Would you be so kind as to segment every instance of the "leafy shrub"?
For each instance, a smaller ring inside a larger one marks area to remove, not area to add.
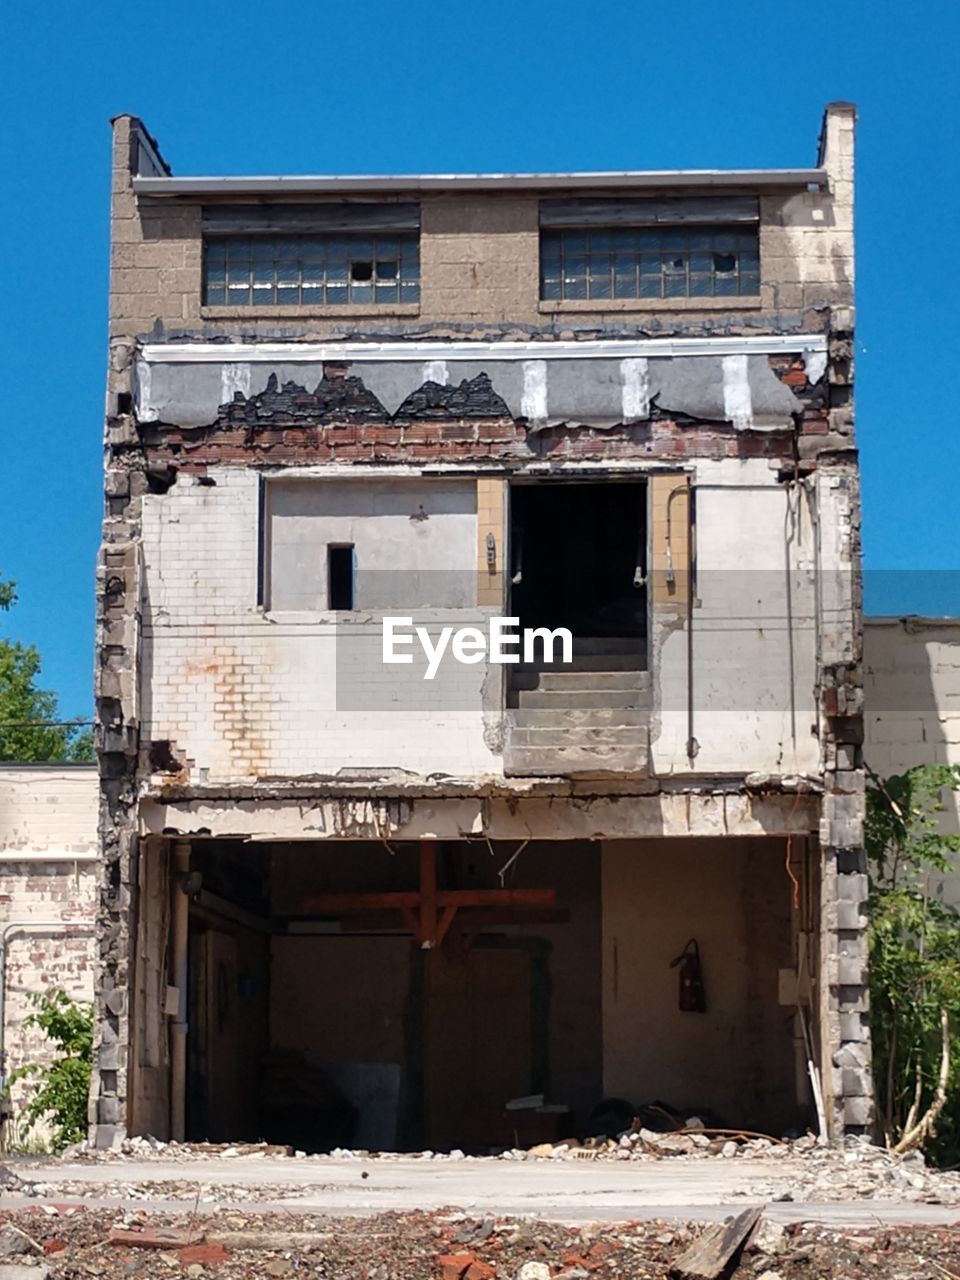
[[[942,876],[954,869],[954,856],[960,849],[960,836],[942,832],[943,793],[960,791],[960,767],[927,765],[883,781],[877,778],[868,790],[866,841],[870,872],[870,992],[874,1074],[879,1120],[887,1146],[900,1152],[923,1147],[939,1161],[955,1160],[960,1143],[960,912],[941,897]]]
[[[84,1140],[87,1132],[87,1112],[93,1052],[93,1006],[75,1002],[61,989],[54,988],[30,996],[36,1010],[26,1019],[26,1025],[41,1029],[58,1049],[57,1054],[49,1064],[29,1063],[11,1073],[9,1085],[25,1078],[35,1080],[37,1085],[24,1106],[25,1132],[29,1133],[43,1119],[52,1124],[54,1149],[59,1151],[71,1143]]]

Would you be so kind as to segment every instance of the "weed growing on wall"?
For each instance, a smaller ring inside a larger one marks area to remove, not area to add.
[[[54,988],[30,996],[36,1010],[26,1019],[26,1025],[41,1029],[58,1050],[51,1062],[45,1064],[31,1063],[20,1067],[10,1075],[10,1086],[22,1079],[32,1079],[36,1087],[23,1108],[23,1133],[28,1134],[43,1120],[53,1128],[53,1147],[57,1152],[74,1142],[85,1140],[87,1132],[87,1111],[92,1061],[93,1031],[93,1006],[73,1001],[63,990]]]

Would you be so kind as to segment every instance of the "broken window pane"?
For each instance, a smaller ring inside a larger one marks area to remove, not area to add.
[[[759,294],[759,248],[757,228],[681,227],[658,228],[544,230],[541,234],[541,296],[544,300],[658,298],[730,296],[755,296]]]
[[[417,233],[393,233],[384,236],[331,234],[307,235],[227,236],[207,239],[204,244],[203,297],[204,305],[251,306],[268,307],[278,305],[331,306],[371,303],[391,304],[419,302],[419,239]]]

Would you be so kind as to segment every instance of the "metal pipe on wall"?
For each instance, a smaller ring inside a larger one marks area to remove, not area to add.
[[[189,841],[175,841],[173,848],[174,868],[172,930],[173,972],[177,993],[177,1012],[171,1028],[171,1095],[170,1114],[171,1140],[183,1141],[185,1137],[186,1119],[186,1084],[188,1009],[188,981],[189,899],[184,882],[189,872],[191,847]]]

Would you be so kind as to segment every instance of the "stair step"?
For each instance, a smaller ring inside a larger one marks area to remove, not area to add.
[[[534,674],[540,683],[536,686],[543,690],[560,689],[575,691],[600,690],[637,690],[649,687],[649,673],[632,671],[559,671],[553,669]]]
[[[573,692],[609,690],[646,691],[650,686],[650,673],[645,671],[578,671],[558,670],[550,668],[541,671],[519,670],[512,675],[511,684],[514,689],[562,690]]]
[[[508,712],[510,726],[514,728],[563,728],[574,730],[584,727],[596,727],[604,725],[626,726],[631,725],[648,725],[650,716],[649,710],[642,708],[611,707],[607,706],[580,709],[565,707],[531,709],[524,707],[515,709]]]
[[[646,777],[649,771],[649,750],[645,743],[641,746],[628,744],[589,747],[571,746],[548,748],[508,746],[504,756],[505,772],[510,776],[542,776],[621,777],[628,775],[640,775]]]
[[[613,690],[521,689],[517,695],[519,708],[559,709],[614,708],[649,709],[650,695],[648,690]]]
[[[548,662],[542,658],[530,663],[521,663],[511,667],[512,671],[519,674],[546,670],[563,672],[598,671],[608,672],[621,671],[646,671],[646,659],[641,653],[597,654],[579,654],[574,651],[571,662]]]
[[[647,731],[645,726],[631,725],[603,725],[594,727],[578,726],[570,729],[539,727],[526,727],[514,728],[510,734],[510,748],[546,748],[552,750],[556,748],[589,749],[618,746],[624,744],[632,745],[638,748],[645,748],[647,741]]]
[[[645,641],[639,637],[633,638],[621,636],[617,637],[572,637],[572,650],[575,655],[641,653],[645,651]]]

